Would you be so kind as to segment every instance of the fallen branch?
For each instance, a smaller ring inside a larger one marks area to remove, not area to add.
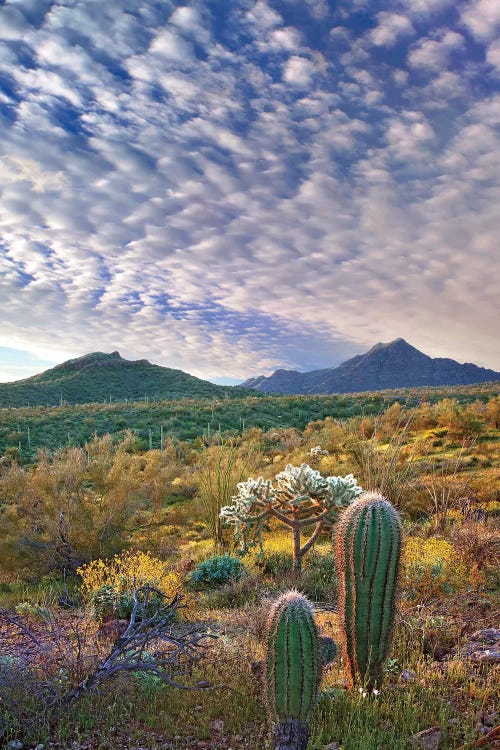
[[[176,612],[182,605],[182,597],[178,594],[169,602],[160,606],[150,615],[146,615],[153,594],[164,601],[166,596],[159,590],[150,586],[143,586],[134,591],[134,604],[126,630],[113,644],[109,653],[91,673],[74,688],[64,695],[60,702],[61,708],[65,708],[85,694],[97,688],[100,683],[123,672],[146,672],[158,676],[169,686],[187,690],[211,688],[209,683],[203,682],[193,686],[187,686],[178,681],[178,677],[185,676],[189,670],[183,669],[181,665],[182,661],[186,661],[190,667],[205,651],[204,639],[217,636],[205,632],[200,626],[194,626],[188,630],[176,628],[172,621]],[[154,653],[149,653],[148,648],[154,649]]]

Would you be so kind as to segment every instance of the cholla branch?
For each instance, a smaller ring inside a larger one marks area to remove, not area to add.
[[[182,606],[182,597],[178,594],[169,601],[158,588],[146,585],[134,590],[134,605],[125,631],[112,645],[96,667],[82,679],[88,663],[83,653],[85,634],[81,637],[77,627],[73,634],[76,645],[79,679],[78,684],[61,697],[51,687],[45,705],[47,710],[54,718],[76,700],[99,687],[102,682],[124,672],[147,672],[157,676],[170,686],[188,690],[209,688],[211,683],[199,682],[193,686],[185,685],[181,679],[190,673],[193,666],[204,654],[207,648],[207,639],[217,637],[206,632],[202,626],[174,622],[174,616]],[[0,608],[0,618],[11,627],[13,636],[16,631],[35,645],[44,665],[70,663],[72,655],[67,651],[67,645],[57,622],[49,617],[45,623],[45,630],[43,639],[36,636],[21,617]],[[152,596],[155,600],[155,609],[151,611]],[[50,689],[50,679],[45,686]]]
[[[292,530],[293,538],[293,555],[296,569],[300,569],[300,561],[304,554],[310,549],[321,532],[331,527],[337,519],[340,510],[355,500],[363,491],[352,475],[341,477],[336,476],[324,477],[319,472],[306,464],[296,467],[289,464],[284,471],[276,475],[274,484],[269,480],[249,478],[246,482],[240,482],[237,486],[237,494],[232,497],[232,504],[222,508],[220,516],[222,520],[234,527],[235,537],[243,554],[252,546],[258,543],[262,551],[262,533],[265,524],[271,517],[276,519]],[[312,536],[302,547],[300,538],[301,530],[309,525],[314,527]]]

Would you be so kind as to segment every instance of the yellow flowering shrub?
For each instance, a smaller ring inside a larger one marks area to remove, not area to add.
[[[425,601],[459,589],[467,580],[467,571],[454,547],[446,540],[435,537],[425,539],[414,537],[410,537],[406,540],[403,552],[402,569],[402,588],[410,599],[420,601]]]
[[[77,571],[81,579],[81,589],[85,599],[94,604],[98,603],[102,614],[109,614],[108,610],[119,611],[126,611],[133,599],[133,591],[141,586],[150,585],[161,591],[168,601],[182,591],[182,581],[179,575],[168,570],[166,564],[148,552],[125,552],[107,560],[95,560],[81,567]],[[189,607],[190,603],[184,596],[185,604]]]

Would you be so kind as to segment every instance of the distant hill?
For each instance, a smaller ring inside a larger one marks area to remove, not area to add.
[[[190,375],[182,371],[151,364],[145,359],[132,361],[122,358],[117,350],[109,354],[96,352],[74,359],[69,360],[35,376],[9,383],[0,383],[0,408],[28,406],[71,404],[156,400],[191,398],[233,398],[247,395],[252,392],[239,386],[220,386]]]
[[[432,358],[424,354],[409,344],[401,337],[389,343],[378,343],[365,354],[356,356],[336,367],[302,373],[297,371],[280,369],[268,377],[262,376],[246,380],[241,386],[263,392],[287,394],[320,394],[349,393],[421,386],[440,386],[465,385],[500,380],[500,373],[468,363],[462,364],[447,358]]]

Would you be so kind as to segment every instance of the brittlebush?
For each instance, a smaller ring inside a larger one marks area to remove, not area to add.
[[[179,575],[168,570],[165,563],[148,552],[125,552],[107,560],[95,560],[81,567],[77,571],[81,579],[81,589],[85,600],[92,603],[99,599],[100,592],[106,592],[110,598],[118,601],[124,597],[133,597],[133,592],[140,587],[148,585],[160,590],[168,602],[177,594],[182,593],[182,581]],[[192,603],[189,596],[183,594],[184,602],[186,606],[184,610],[189,609]]]
[[[445,540],[435,537],[424,539],[413,537],[409,537],[406,541],[403,553],[403,564],[402,587],[405,594],[411,601],[424,602],[436,598],[460,589],[467,581],[467,570],[453,546]]]

